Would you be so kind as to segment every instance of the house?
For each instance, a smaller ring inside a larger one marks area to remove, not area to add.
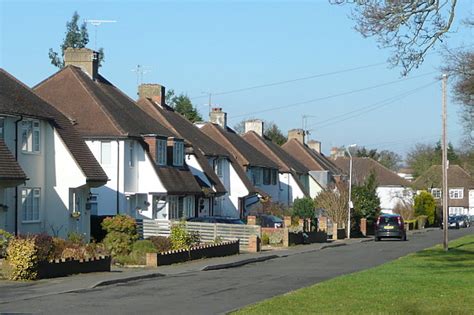
[[[474,215],[474,179],[462,168],[458,165],[449,165],[448,170],[448,191],[449,195],[448,204],[449,215],[458,214]],[[442,169],[441,165],[433,165],[424,173],[417,178],[413,183],[414,188],[420,190],[425,190],[430,191],[440,207],[442,203]]]
[[[220,108],[213,108],[210,114],[210,123],[197,124],[203,132],[226,149],[236,161],[252,184],[256,189],[261,197],[269,198],[273,201],[279,201],[280,190],[278,170],[279,166],[265,155],[257,150],[227,125],[227,114]]]
[[[305,141],[305,132],[301,129],[294,129],[288,131],[288,139],[286,143],[282,145],[282,149],[289,154],[290,154],[309,170],[309,174],[316,182],[310,182],[310,195],[314,198],[321,190],[334,187],[336,183],[343,180],[344,175],[342,170],[337,167],[333,162],[321,153],[321,143],[314,140]]]
[[[262,120],[250,120],[245,122],[245,133],[242,137],[257,150],[266,156],[279,166],[279,183],[280,189],[277,201],[286,206],[291,206],[296,198],[310,197],[310,187],[318,184],[315,180],[308,175],[309,169],[299,162],[290,154],[285,151],[279,146],[264,136],[264,124]]]
[[[67,48],[64,55],[65,67],[36,86],[35,91],[70,119],[81,134],[110,179],[106,186],[92,190],[92,212],[97,215],[127,214],[137,218],[147,218],[171,220],[195,216],[198,208],[199,197],[203,194],[201,187],[185,162],[185,142],[170,130],[164,127],[138,107],[136,103],[106,79],[98,73],[98,64],[97,53],[86,48],[78,49]]]
[[[396,174],[410,182],[414,180],[414,178],[413,173],[414,173],[413,169],[407,168],[400,168]]]
[[[378,162],[368,157],[353,157],[352,178],[352,185],[363,185],[371,173],[375,174],[375,178],[377,185],[376,191],[378,196],[380,199],[380,205],[382,213],[392,213],[398,203],[401,202],[412,203],[413,193],[411,189],[411,184],[407,181],[399,176],[395,173]],[[339,157],[334,160],[335,164],[346,173],[349,174],[349,169],[350,159],[346,157]]]
[[[215,197],[208,201],[206,205],[210,203],[211,207],[206,211],[207,207],[199,210],[199,215],[218,215],[238,218],[249,211],[244,205],[250,205],[258,201],[256,190],[231,154],[219,144],[201,131],[197,126],[165,104],[164,98],[165,94],[165,88],[157,84],[142,84],[139,88],[139,95],[138,106],[155,119],[178,135],[191,145],[186,152],[186,161],[194,175],[210,185],[215,193]]]
[[[56,236],[64,237],[73,232],[81,234],[88,240],[90,231],[90,212],[91,191],[105,184],[109,179],[86,144],[67,118],[22,83],[1,68],[0,73],[0,165],[0,228],[18,234],[29,234],[46,233]]]

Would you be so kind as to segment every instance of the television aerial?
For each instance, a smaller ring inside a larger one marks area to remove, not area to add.
[[[106,20],[90,19],[86,19],[85,22],[90,24],[94,26],[94,34],[95,32],[94,39],[94,50],[98,49],[97,48],[97,28],[104,23],[115,23],[118,21],[114,20]]]

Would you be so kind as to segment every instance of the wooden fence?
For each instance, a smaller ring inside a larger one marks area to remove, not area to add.
[[[246,248],[248,245],[250,236],[255,235],[261,237],[261,227],[257,225],[227,224],[194,222],[193,222],[186,222],[186,228],[188,232],[195,232],[199,233],[202,242],[213,242],[217,240],[228,241],[239,239],[241,248]],[[166,220],[153,220],[145,219],[143,220],[137,220],[137,223],[140,235],[144,238],[152,236],[169,236],[171,227],[174,222]]]

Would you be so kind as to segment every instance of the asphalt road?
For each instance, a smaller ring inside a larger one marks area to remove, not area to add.
[[[368,242],[333,248],[256,263],[237,268],[212,271],[195,272],[140,281],[71,293],[60,294],[13,302],[9,304],[0,304],[0,312],[59,314],[124,314],[134,313],[157,314],[212,314],[223,313],[278,295],[341,275],[369,268],[434,245],[442,241],[442,230],[436,230],[425,233],[412,235],[407,242],[394,241]],[[450,230],[450,240],[474,233],[474,228],[456,230]]]

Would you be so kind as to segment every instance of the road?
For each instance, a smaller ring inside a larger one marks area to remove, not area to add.
[[[126,313],[165,314],[216,314],[223,313],[278,295],[341,275],[373,267],[405,255],[434,245],[442,241],[442,230],[436,230],[430,232],[412,235],[408,242],[392,241],[358,243],[347,246],[331,248],[320,251],[290,256],[230,269],[194,272],[145,280],[71,293],[60,294],[13,302],[8,304],[0,304],[0,312],[10,312],[56,314],[122,314]],[[450,239],[454,239],[474,232],[474,228],[456,230],[450,230]]]

